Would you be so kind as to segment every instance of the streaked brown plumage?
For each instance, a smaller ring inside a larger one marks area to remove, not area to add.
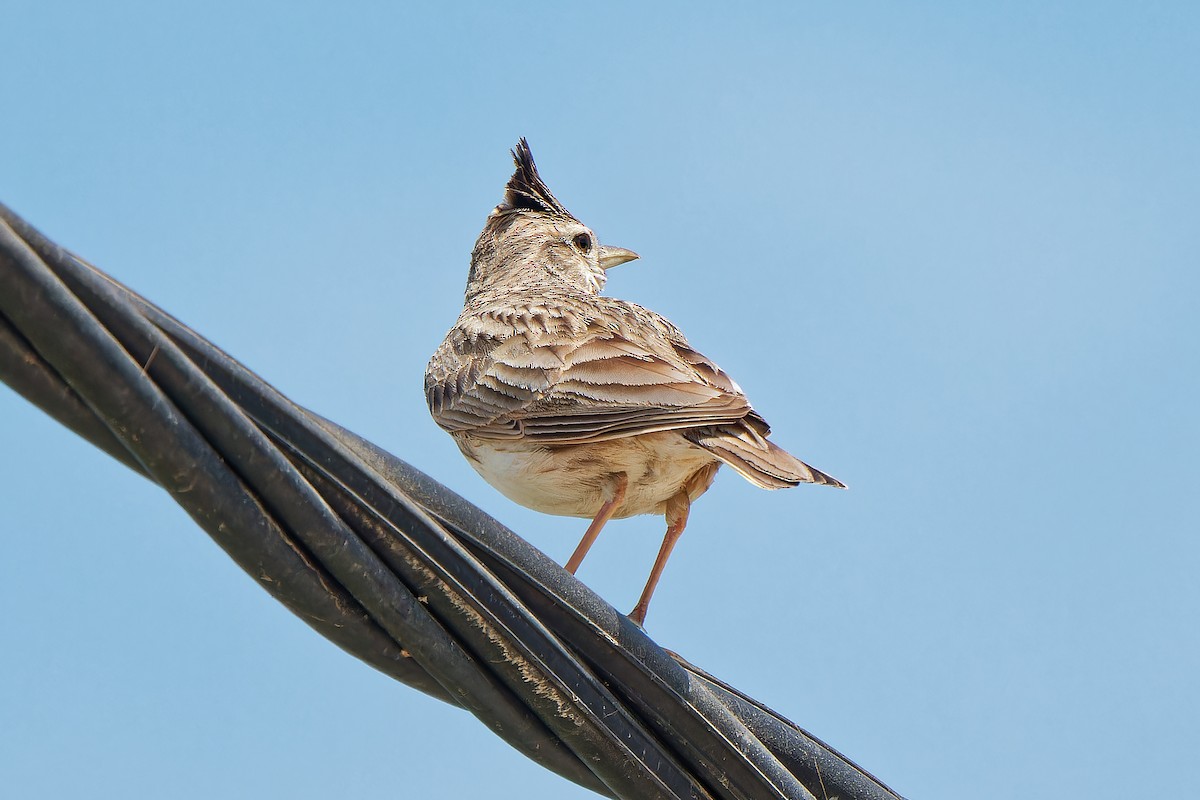
[[[513,153],[516,167],[501,204],[491,213],[473,251],[463,311],[428,365],[424,383],[430,411],[481,475],[509,498],[536,510],[594,520],[566,568],[574,572],[607,519],[650,513],[665,515],[669,528],[650,578],[630,618],[641,624],[661,571],[686,523],[689,505],[708,488],[722,462],[762,488],[777,489],[807,482],[841,487],[842,483],[796,459],[767,439],[770,430],[729,375],[689,345],[682,333],[664,318],[635,304],[600,295],[605,283],[605,269],[638,257],[630,251],[598,245],[592,232],[560,205],[540,178],[524,138]]]

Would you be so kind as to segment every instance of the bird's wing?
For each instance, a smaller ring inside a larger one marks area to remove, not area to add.
[[[583,304],[546,304],[465,314],[433,357],[426,375],[427,401],[436,420],[444,429],[497,439],[525,438],[548,444],[578,444],[658,431],[736,424],[754,439],[766,436],[770,428],[752,409],[736,383],[710,360],[692,348],[676,328],[660,316],[631,303],[596,296]]]

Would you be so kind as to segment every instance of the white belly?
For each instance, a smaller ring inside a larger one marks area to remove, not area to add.
[[[677,433],[668,431],[595,443],[551,448],[530,445],[527,441],[509,442],[479,439],[461,434],[454,437],[464,455],[485,480],[515,502],[543,513],[590,518],[595,516],[611,488],[613,476],[623,472],[629,477],[625,500],[613,516],[619,518],[648,513],[663,514],[667,500],[674,496],[697,471],[718,461],[713,455],[689,442]],[[693,500],[707,488],[707,482],[701,487],[693,487]]]

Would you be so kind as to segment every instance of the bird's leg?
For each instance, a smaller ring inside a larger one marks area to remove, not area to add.
[[[636,625],[643,626],[650,601],[665,566],[677,541],[686,527],[690,506],[690,497],[685,489],[677,494],[668,501],[666,511],[667,530],[652,570],[638,603],[628,616]]]
[[[615,477],[610,490],[610,496],[602,505],[565,567],[568,572],[575,573],[606,523],[612,516],[623,501],[628,484],[628,476],[624,473],[620,473]]]

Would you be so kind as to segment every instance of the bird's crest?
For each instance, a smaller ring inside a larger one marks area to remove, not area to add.
[[[493,216],[522,209],[571,216],[570,212],[559,202],[539,176],[532,154],[526,139],[522,136],[512,153],[516,169],[506,186],[504,200],[493,210]]]

